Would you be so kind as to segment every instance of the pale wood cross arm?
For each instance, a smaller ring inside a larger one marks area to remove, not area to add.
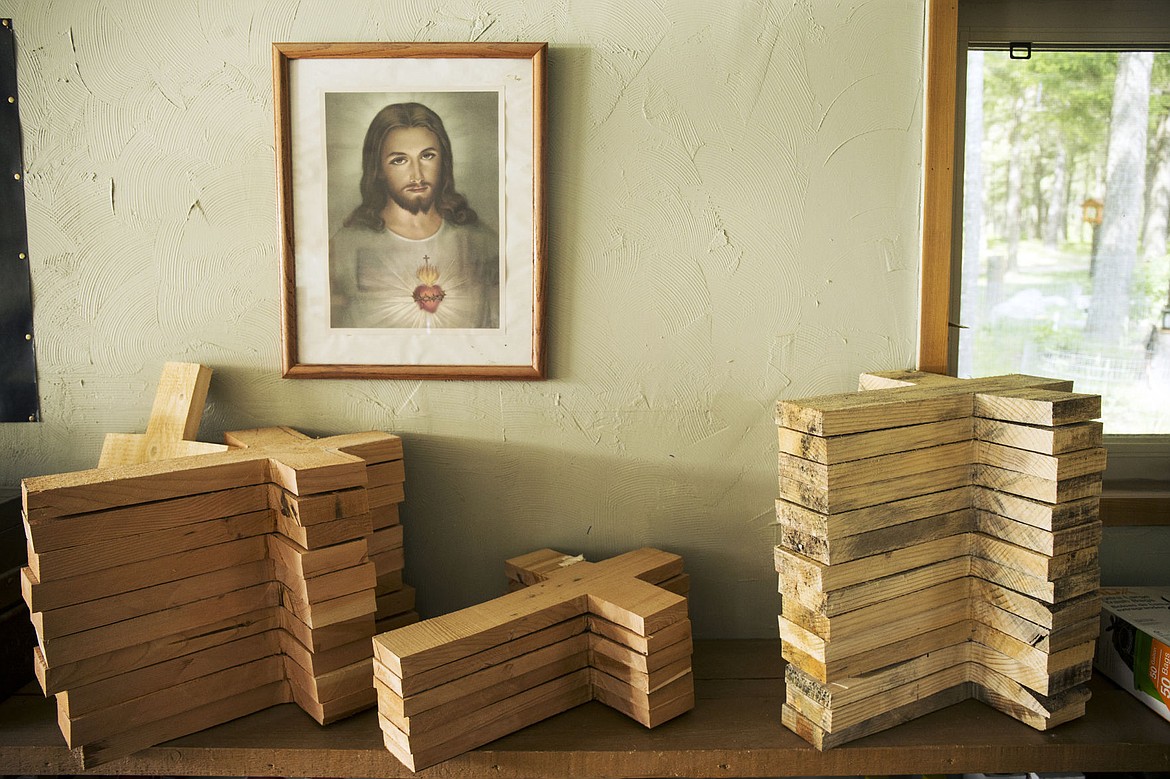
[[[98,466],[103,468],[227,451],[227,445],[201,442],[194,439],[198,432],[208,392],[212,371],[205,366],[191,363],[168,362],[164,365],[146,431],[142,434],[116,433],[106,434]]]

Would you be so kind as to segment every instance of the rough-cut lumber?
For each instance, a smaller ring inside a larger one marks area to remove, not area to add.
[[[1100,447],[1103,440],[1103,425],[1098,421],[1075,423],[1054,427],[1019,424],[992,419],[975,418],[975,436],[979,441],[998,444],[1022,450],[1051,455],[1080,450]]]
[[[38,640],[33,667],[45,693],[56,695],[61,730],[87,767],[279,702],[294,701],[322,724],[374,705],[372,638],[378,625],[415,622],[414,591],[402,582],[402,531],[397,512],[404,476],[400,439],[377,431],[314,440],[288,427],[228,432],[226,446],[193,442],[211,374],[202,366],[167,364],[145,435],[110,435],[96,470],[25,479],[23,490],[29,564],[20,571],[20,585]]]
[[[973,502],[972,487],[964,486],[956,489],[904,498],[881,504],[831,515],[825,514],[786,500],[776,500],[778,522],[784,527],[789,527],[809,536],[818,536],[822,543],[898,525],[914,520],[929,518],[948,513],[968,509]]]
[[[167,717],[149,722],[137,729],[122,732],[86,745],[82,749],[83,762],[92,765],[101,765],[159,743],[220,724],[291,700],[286,680],[269,682],[253,687],[244,679],[244,687],[233,689],[222,687],[223,696],[198,706]]]
[[[265,456],[252,453],[244,456],[231,451],[135,465],[124,465],[30,478],[22,481],[25,519],[31,528],[58,520],[71,524],[79,517],[94,512],[142,505],[251,486],[268,484],[267,462]]]
[[[804,527],[800,521],[801,517],[790,510],[792,504],[785,504],[784,508],[778,511],[782,545],[816,561],[828,564],[843,563],[925,542],[932,541],[977,529],[976,513],[967,507],[910,520],[901,523],[835,539],[831,542],[815,527]]]
[[[57,695],[58,706],[63,716],[74,717],[100,710],[146,695],[170,685],[175,685],[203,677],[220,669],[259,660],[280,653],[280,633],[276,630],[268,630],[170,660],[146,666],[124,674],[69,688]]]
[[[151,560],[168,554],[201,549],[245,538],[268,535],[271,531],[272,519],[268,510],[258,510],[176,528],[168,531],[146,533],[112,539],[103,539],[76,546],[42,552],[31,551],[28,558],[28,567],[38,580],[73,577]]]
[[[652,728],[694,707],[691,636],[685,597],[665,587],[685,588],[681,557],[654,549],[640,549],[596,564],[545,548],[507,561],[505,569],[513,588],[509,594],[483,604],[381,634],[375,638],[374,676],[385,746],[411,770],[419,770],[594,698]]]
[[[851,741],[970,696],[1039,729],[1048,729],[1082,714],[1100,606],[1097,549],[1102,530],[1097,514],[1105,452],[1101,445],[1100,397],[1073,393],[1068,382],[1019,375],[963,381],[911,370],[862,376],[859,392],[778,403],[779,453],[778,544],[774,551],[783,602],[778,622],[783,656],[789,661],[784,723],[820,749]]]
[[[831,439],[778,426],[779,451],[821,464],[830,465],[877,456],[893,451],[908,451],[918,448],[928,448],[936,445],[971,441],[973,417],[962,417],[930,423],[915,424],[863,433],[838,436]]]
[[[1016,423],[1043,426],[1057,426],[1095,420],[1101,413],[1101,399],[1099,395],[1078,394],[1046,388],[1038,385],[988,392],[979,388],[974,396],[974,414],[978,417]]]
[[[948,376],[910,369],[870,372],[860,374],[858,382],[858,391],[914,386],[922,387],[939,386],[949,387],[953,382],[953,378]]]
[[[255,536],[208,547],[169,554],[112,569],[42,581],[27,567],[22,570],[22,589],[25,600],[34,613],[90,602],[185,579],[206,573],[262,560],[266,554],[266,545],[263,537]]]
[[[934,382],[921,386],[911,384],[874,392],[863,398],[868,393],[845,393],[795,401],[780,400],[777,407],[777,422],[783,427],[826,437],[974,416],[975,393],[1000,393],[1016,389],[1035,388],[1065,391],[1071,388],[1071,382],[1017,375],[968,380],[961,386],[948,382]]]
[[[69,517],[60,517],[59,521],[39,524],[37,531],[37,551],[44,553],[91,543],[95,524],[102,528],[102,537],[110,541],[151,532],[184,527],[255,511],[270,510],[269,491],[267,485],[258,485],[198,494],[167,500],[165,511],[159,511],[159,506],[153,503],[146,503],[103,511],[77,514],[78,521],[69,521]],[[26,516],[25,523],[26,536],[31,538],[32,532]]]
[[[211,624],[173,634],[150,643],[91,657],[76,663],[50,667],[45,663],[40,647],[34,648],[34,670],[42,688],[48,694],[67,692],[73,688],[103,680],[114,680],[131,671],[152,666],[176,658],[184,658],[197,652],[269,630],[279,629],[282,625],[278,614],[267,607],[257,611],[223,618]]]

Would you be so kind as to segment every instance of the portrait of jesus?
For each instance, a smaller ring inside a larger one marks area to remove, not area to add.
[[[497,125],[497,94],[489,92],[399,96],[339,93],[326,95],[326,137],[331,149],[329,172],[329,295],[330,325],[334,328],[497,329],[500,325],[500,263]],[[360,167],[355,142],[348,143],[351,168],[346,164],[345,144],[334,139],[357,120],[360,109],[378,98],[411,97],[382,105],[368,120],[360,148]],[[464,166],[457,158],[457,146],[438,110],[427,102],[445,106],[444,112],[456,119],[461,135],[479,135],[477,140],[462,143],[478,166]],[[475,208],[466,192],[457,187],[456,172],[475,171],[470,180],[480,202]]]

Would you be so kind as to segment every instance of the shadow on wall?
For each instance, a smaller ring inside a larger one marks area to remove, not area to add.
[[[761,497],[753,507],[745,495],[723,500],[737,474],[667,462],[652,462],[621,457],[599,458],[547,448],[437,436],[405,435],[406,499],[400,510],[405,531],[406,580],[418,589],[419,611],[426,618],[476,604],[505,593],[504,560],[543,547],[595,561],[648,545],[681,555],[691,579],[691,613],[696,637],[754,638],[775,636],[779,599],[772,562],[774,488],[770,483],[749,491]]]

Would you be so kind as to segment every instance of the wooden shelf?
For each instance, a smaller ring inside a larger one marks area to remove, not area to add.
[[[697,703],[694,711],[651,731],[599,703],[589,703],[425,771],[419,776],[482,779],[573,777],[758,777],[926,773],[1096,771],[1170,771],[1170,726],[1107,679],[1093,677],[1087,716],[1047,732],[1038,732],[978,702],[968,701],[821,754],[780,724],[784,687],[779,641],[697,641],[695,656]],[[96,769],[101,774],[412,777],[384,748],[374,711],[322,728],[293,705],[284,705],[190,736],[181,738]],[[0,705],[0,767],[8,774],[74,774],[82,771],[57,730],[53,704],[29,688]]]

